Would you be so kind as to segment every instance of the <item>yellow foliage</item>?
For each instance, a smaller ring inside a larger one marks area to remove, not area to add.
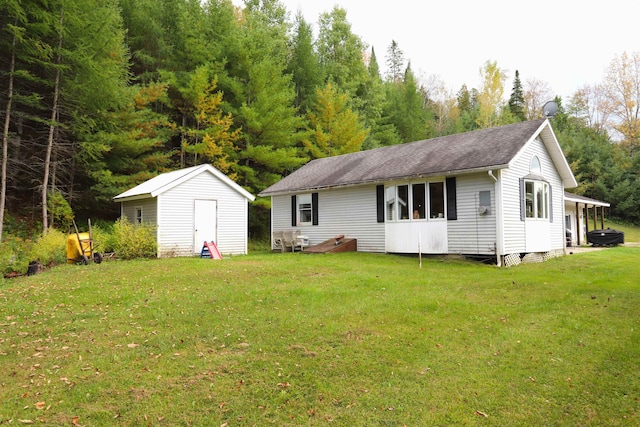
[[[348,98],[346,94],[341,94],[330,82],[323,88],[316,91],[317,98],[312,110],[308,114],[310,125],[308,129],[310,135],[302,141],[310,154],[314,158],[326,157],[359,151],[369,132],[360,121],[359,115],[347,106]]]

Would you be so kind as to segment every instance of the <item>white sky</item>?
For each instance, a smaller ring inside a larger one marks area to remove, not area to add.
[[[480,69],[487,60],[495,61],[507,75],[505,86],[506,97],[511,91],[515,70],[519,71],[522,83],[530,79],[537,79],[548,83],[552,91],[566,99],[582,86],[602,82],[608,65],[616,55],[640,51],[640,0],[538,0],[532,1],[494,0],[280,0],[290,12],[292,21],[299,9],[317,33],[319,14],[332,11],[334,4],[345,9],[354,34],[358,35],[368,45],[374,47],[381,70],[385,70],[387,49],[393,39],[397,42],[416,75],[424,79],[435,74],[451,91],[457,92],[464,83],[470,88],[480,86]],[[235,4],[242,4],[242,0],[233,0]]]

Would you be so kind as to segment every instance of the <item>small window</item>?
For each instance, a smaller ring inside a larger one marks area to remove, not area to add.
[[[537,156],[533,156],[530,163],[530,173],[539,175],[542,173],[540,160]]]
[[[135,210],[135,223],[140,224],[143,222],[143,212],[142,207],[136,207]]]
[[[430,218],[444,218],[445,207],[444,190],[444,182],[433,182],[429,184],[429,212]]]
[[[300,224],[310,224],[312,221],[312,198],[311,194],[306,194],[298,196],[298,216]]]
[[[412,184],[412,206],[413,212],[412,219],[422,219],[426,218],[426,206],[425,202],[426,196],[426,187],[424,183],[419,184]]]
[[[398,207],[398,217],[403,220],[409,220],[409,202],[408,185],[400,185],[397,187]]]

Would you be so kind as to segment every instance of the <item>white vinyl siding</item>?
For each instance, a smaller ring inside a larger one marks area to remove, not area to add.
[[[384,223],[377,223],[376,185],[365,185],[361,186],[318,191],[318,225],[304,224],[295,227],[291,227],[291,194],[272,196],[272,231],[278,231],[295,229],[300,231],[302,235],[309,237],[311,245],[317,244],[339,235],[357,239],[358,251],[371,252],[384,252]],[[310,194],[308,191],[300,194]]]
[[[503,170],[501,174],[502,178],[504,239],[504,254],[527,252],[527,220],[521,220],[520,203],[520,179],[530,174],[531,157],[537,156],[541,165],[541,176],[549,183],[551,195],[552,211],[553,222],[549,219],[547,246],[548,250],[564,249],[564,214],[563,199],[564,189],[562,181],[545,146],[540,140],[536,139],[524,147],[511,164],[509,168]]]
[[[479,174],[461,175],[456,177],[457,199],[457,220],[448,221],[448,247],[450,253],[462,254],[495,255],[496,241],[496,207],[495,184],[492,178],[486,173]],[[490,208],[487,214],[479,214],[480,191],[490,191]]]
[[[158,231],[159,251],[159,256],[192,256],[195,252],[199,252],[203,242],[194,242],[194,200],[217,200],[217,248],[223,254],[245,254],[247,250],[247,229],[248,207],[247,199],[211,174],[201,173],[161,194],[158,198],[158,203],[161,215],[161,224]]]
[[[148,224],[157,225],[157,204],[155,198],[144,199],[124,202],[122,208],[122,215],[127,218],[128,221],[134,224],[137,223],[137,212],[138,208],[142,208],[142,219],[143,223]]]

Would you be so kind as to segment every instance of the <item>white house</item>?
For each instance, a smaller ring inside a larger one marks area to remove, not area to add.
[[[157,226],[158,257],[192,256],[201,252],[204,242],[214,241],[221,254],[246,254],[248,243],[248,203],[256,198],[211,165],[204,164],[159,175],[115,197],[114,201],[121,203],[121,215],[134,223],[149,223]]]
[[[564,190],[578,185],[548,120],[543,119],[314,160],[261,192],[259,196],[271,196],[272,232],[295,229],[309,238],[312,245],[339,235],[357,239],[358,251],[404,253],[444,254],[459,254],[492,258],[500,265],[518,263],[524,259],[540,260],[565,253]]]

